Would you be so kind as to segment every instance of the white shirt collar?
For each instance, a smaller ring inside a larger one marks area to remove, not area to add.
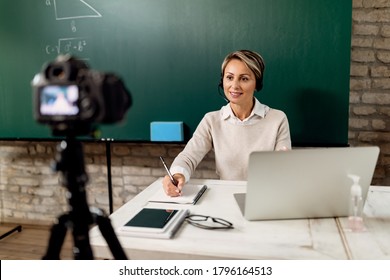
[[[255,98],[255,102],[254,107],[250,115],[246,120],[250,119],[251,118],[256,115],[262,118],[264,118],[270,108],[268,106],[261,103]],[[221,110],[221,116],[223,120],[225,120],[229,118],[229,117],[236,118],[231,108],[229,102],[228,104],[222,107]]]

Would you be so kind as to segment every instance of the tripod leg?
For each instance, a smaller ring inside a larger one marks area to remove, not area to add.
[[[74,247],[74,255],[76,260],[92,260],[93,258],[93,254],[89,241],[88,229],[88,225],[84,225],[87,226],[84,228],[76,227],[75,226],[73,231]]]
[[[46,253],[43,257],[42,259],[47,260],[59,260],[60,258],[60,254],[63,243],[67,232],[67,228],[66,225],[69,219],[69,217],[67,214],[63,215],[58,219],[58,223],[52,226],[51,233],[48,246]]]
[[[23,226],[19,225],[17,226],[3,234],[3,235],[0,236],[0,240],[1,240],[8,236],[17,231],[20,232],[22,231],[22,227]]]
[[[110,220],[106,215],[104,215],[103,211],[99,209],[98,208],[97,212],[95,208],[96,220],[96,222],[100,231],[101,231],[102,235],[106,241],[109,247],[111,252],[116,260],[126,260],[128,259],[115,233]]]

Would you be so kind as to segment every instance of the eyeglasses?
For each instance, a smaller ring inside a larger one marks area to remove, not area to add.
[[[197,227],[204,229],[208,229],[212,230],[217,229],[232,229],[234,228],[232,223],[223,219],[209,216],[199,215],[194,215],[196,214],[192,215],[188,215],[185,220],[190,224]]]

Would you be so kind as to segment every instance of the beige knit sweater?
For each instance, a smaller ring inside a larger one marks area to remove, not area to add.
[[[291,150],[291,144],[288,120],[284,112],[274,109],[262,104],[256,98],[254,108],[252,114],[248,119],[241,121],[234,116],[229,104],[221,108],[221,110],[207,113],[200,122],[192,137],[182,152],[177,156],[172,164],[171,169],[171,173],[183,173],[187,182],[198,165],[206,154],[214,148],[216,165],[216,172],[222,180],[246,180],[249,154],[254,151],[265,151],[280,150],[286,148]]]

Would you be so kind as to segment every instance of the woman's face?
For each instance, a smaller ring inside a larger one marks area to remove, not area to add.
[[[223,78],[223,86],[225,95],[230,102],[234,104],[241,105],[252,105],[253,101],[253,97],[256,87],[256,81],[255,74],[247,67],[245,63],[237,59],[233,59],[226,65]]]

